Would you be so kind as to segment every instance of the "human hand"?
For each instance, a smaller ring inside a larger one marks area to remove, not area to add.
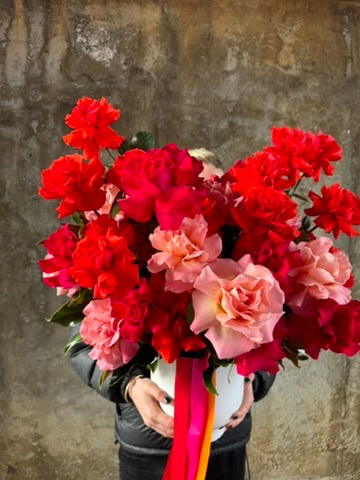
[[[128,388],[128,396],[133,402],[143,420],[145,425],[151,428],[163,436],[169,438],[173,438],[174,432],[174,422],[173,418],[163,412],[159,404],[174,405],[174,401],[167,393],[162,390],[153,382],[148,378],[133,377],[129,382],[130,384]]]
[[[254,402],[253,388],[252,385],[255,375],[252,373],[245,378],[243,399],[239,409],[235,411],[232,415],[230,420],[226,423],[225,428],[228,429],[235,427],[242,422]]]

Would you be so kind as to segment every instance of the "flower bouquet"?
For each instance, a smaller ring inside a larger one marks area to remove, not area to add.
[[[271,129],[271,145],[244,160],[239,160],[223,174],[197,158],[197,154],[171,144],[156,149],[152,134],[141,131],[130,140],[119,136],[110,126],[121,114],[103,98],[99,101],[84,97],[80,99],[65,121],[71,132],[63,137],[65,143],[81,152],[60,157],[42,172],[39,196],[60,201],[56,209],[59,219],[68,219],[42,243],[48,253],[39,263],[45,284],[68,296],[68,301],[48,320],[67,326],[80,323],[80,333],[71,338],[65,349],[81,341],[93,346],[90,356],[103,372],[102,381],[109,375],[118,378],[142,345],[149,344],[167,364],[186,358],[203,359],[200,373],[208,390],[216,394],[212,373],[220,366],[234,364],[240,376],[260,369],[276,374],[285,356],[295,364],[309,357],[317,359],[321,349],[352,356],[360,350],[360,302],[351,299],[352,274],[349,260],[345,253],[335,246],[329,235],[315,236],[313,232],[321,229],[337,238],[342,233],[351,236],[357,235],[354,225],[360,224],[360,199],[337,184],[322,187],[320,193],[299,194],[299,184],[308,178],[317,183],[322,174],[332,176],[334,162],[341,160],[341,150],[333,138],[322,133],[313,134],[285,127]],[[193,372],[186,362],[176,371],[178,388],[189,392]],[[173,448],[181,442],[176,436],[177,397],[175,393],[175,435]],[[202,414],[211,418],[211,394]],[[302,214],[296,200],[309,201]],[[182,478],[196,478],[188,471]]]

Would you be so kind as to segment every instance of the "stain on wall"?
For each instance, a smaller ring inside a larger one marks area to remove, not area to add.
[[[106,97],[123,112],[117,130],[126,136],[143,129],[154,131],[160,144],[171,141],[182,147],[205,147],[216,152],[225,167],[268,143],[270,125],[284,125],[333,134],[345,152],[334,178],[359,194],[360,167],[359,162],[360,125],[359,120],[360,1],[323,0],[105,0],[101,2],[86,0],[0,0],[0,71],[1,267],[2,313],[0,335],[0,423],[0,476],[5,480],[47,479],[86,480],[117,479],[116,447],[113,443],[113,406],[86,387],[75,377],[61,351],[68,332],[43,320],[63,301],[42,285],[36,262],[44,253],[34,244],[49,234],[57,224],[53,207],[36,196],[40,172],[54,159],[68,151],[60,137],[67,132],[62,120],[79,96]],[[354,480],[360,478],[360,413],[359,358],[351,359],[324,353],[317,363],[310,361],[299,370],[287,363],[268,397],[254,407],[254,428],[249,454],[253,480]],[[359,278],[360,243],[343,239],[339,245],[347,251]]]

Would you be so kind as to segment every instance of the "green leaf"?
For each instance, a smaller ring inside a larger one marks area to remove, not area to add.
[[[222,359],[217,359],[216,362],[216,366],[226,367],[232,364],[234,364],[234,360]]]
[[[304,216],[302,220],[301,225],[302,229],[306,230],[304,231],[309,231],[312,225],[311,220],[308,216]]]
[[[76,333],[76,334],[72,336],[66,344],[64,348],[64,354],[68,354],[67,353],[69,350],[70,349],[77,344],[82,342],[82,338],[80,334],[78,333]]]
[[[118,149],[119,153],[122,154],[129,150],[133,149],[132,148],[131,144],[129,140],[125,139],[121,144],[119,148]]]
[[[146,151],[151,149],[155,147],[155,142],[154,135],[150,132],[141,131],[137,133],[136,133],[132,139],[131,138],[131,143],[133,146],[133,148],[138,148]]]
[[[154,373],[156,370],[159,362],[159,358],[157,358],[152,362],[148,365],[148,366],[151,372]]]
[[[106,379],[111,375],[111,371],[103,371],[101,374],[99,379],[98,382],[99,389],[101,389]]]
[[[214,371],[214,369],[212,365],[208,365],[210,366],[203,372],[203,379],[206,389],[211,393],[215,395],[218,395],[218,393],[212,382],[212,378]]]
[[[83,317],[83,310],[88,303],[90,302],[91,298],[90,292],[86,290],[81,290],[78,295],[71,299],[59,308],[51,317],[47,319],[50,322],[56,323],[63,326],[72,326],[82,321]]]
[[[69,301],[69,306],[73,307],[74,306],[87,304],[92,298],[92,294],[90,290],[86,289],[80,289]]]
[[[140,131],[133,136],[129,142],[128,138],[123,141],[118,150],[120,154],[122,154],[129,150],[136,148],[146,151],[151,149],[155,147],[155,142],[154,135],[150,132]]]
[[[120,208],[117,202],[115,201],[112,206],[111,209],[110,213],[110,217],[114,218],[120,210]]]
[[[80,212],[75,212],[72,216],[72,220],[73,220],[75,224],[81,227],[83,227],[84,224],[83,219]]]

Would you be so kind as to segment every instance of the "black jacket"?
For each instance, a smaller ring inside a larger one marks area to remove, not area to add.
[[[85,383],[106,398],[116,404],[115,429],[115,436],[121,447],[127,450],[144,454],[168,454],[171,444],[171,439],[167,439],[145,425],[133,403],[125,403],[123,396],[125,387],[130,377],[139,374],[149,375],[149,370],[144,366],[154,358],[154,352],[151,348],[143,347],[128,365],[128,370],[124,377],[117,383],[112,386],[110,376],[106,380],[100,390],[99,385],[99,380],[102,372],[98,368],[95,361],[88,356],[91,347],[81,342],[70,349],[70,358],[73,368]],[[211,444],[211,455],[219,454],[227,450],[244,446],[250,438],[251,426],[251,416],[249,412],[243,421],[236,427],[227,431],[217,440]],[[255,401],[259,400],[265,396],[276,378],[262,371],[256,373],[253,384]]]

